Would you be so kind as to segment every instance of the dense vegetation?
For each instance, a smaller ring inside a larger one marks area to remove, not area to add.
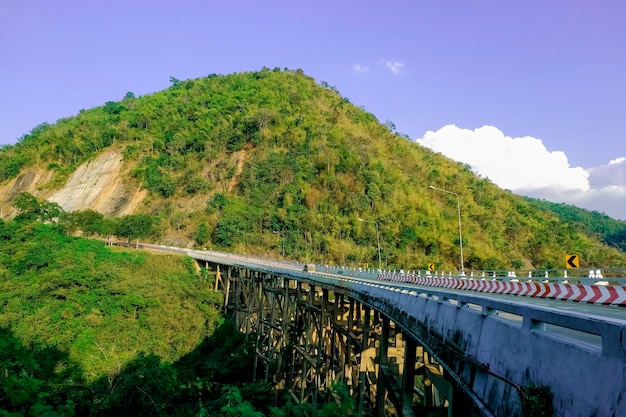
[[[377,236],[379,232],[383,267],[419,269],[433,262],[440,268],[459,268],[459,241],[456,197],[428,189],[430,184],[459,194],[466,269],[563,268],[566,254],[580,254],[581,267],[626,266],[626,255],[582,226],[519,196],[502,190],[486,179],[477,177],[467,166],[452,161],[410,141],[396,132],[392,121],[381,125],[375,116],[354,105],[325,81],[319,84],[299,71],[263,69],[259,71],[181,81],[173,78],[171,88],[140,98],[129,92],[120,102],[111,102],[50,125],[43,124],[21,138],[18,144],[0,151],[0,181],[13,178],[28,166],[46,167],[55,173],[47,188],[60,187],[77,166],[107,148],[121,151],[132,175],[126,180],[141,185],[150,192],[137,211],[155,218],[149,239],[164,244],[208,246],[215,248],[279,257],[283,247],[288,258],[324,263],[377,264]]]
[[[39,415],[136,415],[319,416],[346,415],[351,407],[338,385],[337,397],[346,400],[316,409],[273,399],[282,396],[264,384],[250,384],[252,347],[217,312],[221,296],[212,290],[210,275],[180,257],[121,250],[83,237],[142,239],[168,244],[202,246],[279,257],[283,249],[289,258],[325,263],[376,264],[378,234],[384,267],[423,268],[429,263],[451,268],[460,266],[456,198],[428,189],[430,184],[459,194],[466,269],[562,267],[564,254],[581,254],[581,266],[625,266],[623,230],[613,223],[601,230],[592,228],[597,219],[570,218],[567,213],[512,194],[473,174],[469,168],[412,143],[394,129],[393,123],[380,124],[373,115],[352,104],[325,81],[319,84],[299,71],[264,69],[260,71],[182,81],[173,78],[169,89],[139,98],[132,94],[51,124],[41,124],[22,137],[17,145],[0,149],[0,181],[5,184],[31,167],[42,167],[53,173],[51,181],[37,188],[41,194],[63,186],[71,172],[106,148],[120,151],[131,174],[124,180],[148,189],[148,196],[134,214],[108,219],[93,210],[65,214],[59,206],[25,192],[11,202],[21,213],[11,221],[0,222],[0,416]]]
[[[55,223],[45,224],[26,211],[12,222],[0,222],[0,416],[190,416],[345,416],[354,405],[338,385],[335,390],[343,401],[322,405],[296,405],[266,383],[251,383],[254,347],[246,336],[238,333],[233,323],[219,318],[220,293],[212,291],[211,276],[205,271],[197,271],[190,258],[109,248],[101,241],[66,236],[62,226]]]
[[[0,237],[2,244],[0,255],[0,327],[7,328],[26,345],[38,344],[45,346],[64,345],[69,358],[80,364],[88,379],[118,370],[132,355],[141,350],[156,354],[169,361],[189,352],[205,337],[211,334],[219,318],[220,293],[213,291],[205,276],[196,273],[193,262],[179,256],[124,252],[105,247],[104,242],[66,236],[58,226],[34,222],[0,222]]]
[[[622,252],[626,252],[626,222],[614,219],[602,213],[595,211],[588,211],[571,205],[560,203],[555,203],[543,200],[527,198],[528,201],[546,211],[550,211],[555,213],[561,218],[566,221],[578,224],[586,234],[596,236],[602,241],[609,245],[619,248]]]

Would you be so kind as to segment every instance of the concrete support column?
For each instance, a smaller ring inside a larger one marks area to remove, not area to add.
[[[353,331],[353,322],[355,302],[352,298],[348,298],[349,307],[347,319],[347,332],[345,336],[344,368],[344,383],[348,386],[351,391],[351,393],[354,388],[352,378],[351,348],[351,337],[350,335]]]
[[[431,358],[429,352],[423,351],[424,365],[423,369],[424,381],[424,393],[423,404],[428,407],[435,405],[433,400],[434,394],[432,382],[427,378],[426,371],[427,365],[431,364]]]
[[[319,322],[313,323],[314,319],[311,312],[313,309],[315,302],[316,292],[316,288],[313,284],[309,284],[308,311],[306,325],[308,329],[309,335],[307,338],[307,344],[305,347],[305,351],[311,354],[313,349],[314,336],[317,336],[318,340],[317,344],[315,346],[317,353],[315,365],[311,364],[314,374],[312,379],[314,384],[312,396],[312,400],[313,404],[317,404],[321,380],[320,377],[322,341],[321,333],[316,335],[316,324],[319,325]],[[321,317],[317,317],[318,321]]]
[[[252,380],[256,382],[257,376],[258,360],[260,352],[260,345],[262,334],[262,329],[264,318],[264,307],[263,303],[264,293],[264,274],[258,271],[255,273],[251,273],[251,287],[254,291],[254,285],[258,286],[256,295],[257,299],[256,301],[258,305],[257,316],[255,334],[256,332],[255,349],[255,354],[253,367],[253,376]],[[266,370],[268,367],[269,363],[264,363]],[[265,359],[269,361],[269,358]]]
[[[450,391],[448,417],[463,417],[467,415],[468,410],[472,409],[472,404],[469,398],[457,384],[453,384]]]
[[[361,344],[360,366],[359,373],[359,385],[357,409],[358,414],[363,412],[364,398],[366,394],[365,379],[367,367],[367,358],[363,353],[368,349],[369,345],[370,319],[371,311],[370,307],[365,307],[362,315],[363,325],[363,330]]]
[[[412,412],[415,371],[416,353],[417,343],[409,337],[404,338],[405,334],[403,334],[403,341],[405,348],[402,389],[403,405],[402,415],[407,416],[413,416],[413,410]]]
[[[331,308],[329,301],[329,290],[325,288],[322,288],[321,318],[320,319],[320,334],[318,340],[318,356],[317,361],[319,374],[318,375],[319,386],[322,391],[327,392],[329,387],[329,359],[330,355],[327,349],[331,341],[330,336],[330,330],[327,325],[329,320],[329,312]]]
[[[382,316],[381,329],[381,333],[378,352],[378,362],[379,360],[377,380],[376,401],[376,408],[375,417],[384,417],[385,399],[386,395],[385,378],[382,367],[388,363],[388,345],[390,329],[390,322],[388,318]]]

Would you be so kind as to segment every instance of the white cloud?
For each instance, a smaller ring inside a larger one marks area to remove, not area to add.
[[[360,74],[369,72],[369,68],[367,66],[359,65],[361,64],[357,64],[353,65],[353,71],[356,73]]]
[[[394,74],[399,74],[404,73],[405,64],[401,62],[397,61],[393,61],[381,59],[377,63],[390,71]]]
[[[591,168],[589,169],[591,186],[595,188],[601,188],[615,186],[626,186],[626,158],[621,157],[611,160],[607,165]]]
[[[470,165],[477,174],[488,178],[502,188],[509,189],[516,193],[557,202],[562,202],[605,213],[612,217],[626,220],[626,157],[615,158],[607,164],[599,167],[586,168],[570,166],[566,154],[560,151],[549,151],[540,139],[527,136],[515,138],[509,137],[493,126],[486,126],[473,130],[459,128],[453,125],[448,125],[435,132],[429,131],[416,142],[457,161]]]

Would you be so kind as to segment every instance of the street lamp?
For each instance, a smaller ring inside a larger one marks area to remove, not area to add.
[[[359,221],[364,222],[371,223],[375,224],[377,233],[378,253],[378,258],[379,270],[382,270],[381,265],[381,253],[380,246],[379,229],[378,224],[376,221],[372,221],[361,219],[363,218],[358,218]]]
[[[277,231],[273,231],[273,234],[277,234],[281,236],[282,238],[282,258],[284,261],[285,257],[285,234],[282,232]]]
[[[464,273],[463,250],[462,241],[462,229],[461,225],[460,202],[460,198],[457,193],[446,190],[429,185],[429,188],[438,191],[454,195],[457,199],[458,222],[459,228],[459,237],[460,255],[461,271],[463,275]]]

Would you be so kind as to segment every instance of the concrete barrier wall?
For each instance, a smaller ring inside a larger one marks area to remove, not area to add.
[[[511,301],[497,301],[474,295],[460,295],[440,289],[407,288],[391,283],[356,280],[349,276],[340,278],[281,268],[275,265],[260,265],[250,261],[235,259],[224,260],[211,254],[203,254],[202,259],[271,272],[345,293],[385,314],[418,341],[427,342],[430,336],[435,334],[459,347],[466,357],[477,364],[474,369],[461,367],[457,378],[473,391],[473,395],[497,416],[521,416],[520,400],[515,386],[544,385],[549,387],[554,395],[555,416],[580,417],[601,416],[626,417],[626,319],[620,320],[587,316],[572,311],[568,312]],[[546,323],[593,334],[599,343],[589,343],[545,330]]]
[[[468,308],[467,299],[456,305],[449,302],[400,291],[367,285],[354,281],[341,284],[350,288],[357,297],[385,301],[378,304],[380,309],[389,310],[394,307],[452,341],[492,372],[512,381],[521,386],[538,385],[548,386],[554,394],[555,415],[572,417],[605,416],[626,416],[626,352],[624,346],[626,339],[626,322],[595,320],[593,327],[604,340],[602,346],[591,345],[568,337],[551,333],[542,328],[543,322],[525,317],[538,317],[534,307],[507,303],[488,306],[494,314],[488,314]],[[477,374],[471,387],[495,415],[510,416],[520,411],[519,395],[505,384]],[[567,322],[562,312],[543,309],[541,314],[551,322]],[[506,313],[508,309],[522,320],[508,319],[494,313]],[[486,304],[477,297],[473,300],[477,305]],[[420,331],[415,331],[415,337],[420,338]]]

